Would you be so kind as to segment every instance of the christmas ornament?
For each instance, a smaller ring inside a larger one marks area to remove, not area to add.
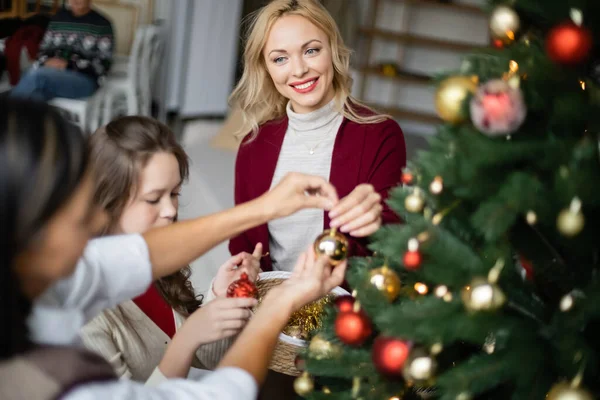
[[[506,302],[506,297],[498,285],[482,278],[475,278],[470,285],[463,288],[461,292],[461,297],[466,309],[472,312],[481,311],[493,311],[498,309]]]
[[[421,265],[422,259],[421,253],[418,251],[408,251],[404,253],[403,258],[403,264],[406,269],[411,271],[419,269]]]
[[[520,20],[518,15],[514,10],[507,6],[498,6],[491,12],[489,26],[490,30],[490,34],[493,39],[499,41],[503,44],[508,44],[514,41],[517,34],[520,28]]]
[[[356,301],[354,297],[350,295],[341,295],[343,296],[338,296],[334,301],[335,306],[339,313],[340,312],[345,312],[352,311],[354,306],[355,301]]]
[[[441,177],[437,175],[431,183],[429,188],[431,193],[437,195],[441,193],[443,189],[443,181]]]
[[[401,281],[395,271],[384,265],[383,267],[377,268],[370,271],[370,283],[381,293],[386,297],[389,302],[393,302],[399,295],[401,287]]]
[[[437,355],[441,353],[443,349],[443,344],[441,343],[436,343],[432,345],[430,349],[430,353],[433,355]]]
[[[504,42],[500,39],[493,39],[492,42],[493,47],[500,49],[504,48]]]
[[[419,188],[415,188],[413,192],[405,198],[405,207],[409,212],[414,213],[418,213],[422,211],[424,207],[425,201],[423,196]]]
[[[488,354],[493,354],[496,348],[496,338],[494,334],[493,333],[489,333],[486,337],[485,341],[482,347],[483,350]]]
[[[573,237],[580,233],[584,227],[585,221],[583,214],[581,212],[581,202],[578,198],[574,198],[571,203],[568,209],[565,209],[560,212],[557,218],[557,227],[561,234],[567,237]]]
[[[524,277],[522,278],[532,281],[534,277],[534,272],[532,263],[522,255],[519,255],[519,261],[522,267],[524,273]]]
[[[433,379],[435,375],[437,367],[437,361],[429,353],[425,348],[419,346],[417,347],[413,347],[407,359],[404,364],[403,371],[403,377],[408,382],[420,386],[428,386],[433,384]]]
[[[550,59],[558,64],[571,66],[579,64],[583,62],[589,57],[592,46],[592,34],[588,29],[577,25],[571,22],[567,22],[554,27],[549,33],[546,39],[546,51]]]
[[[559,305],[560,310],[563,312],[567,312],[567,311],[571,310],[574,305],[575,301],[574,296],[570,293],[561,298]]]
[[[593,400],[594,398],[591,393],[586,390],[565,382],[563,382],[554,385],[548,393],[545,400]]]
[[[489,136],[497,136],[510,134],[517,130],[525,120],[527,112],[521,91],[510,86],[508,82],[498,79],[490,81],[479,87],[475,95],[471,100],[470,105],[471,118],[473,123],[477,129]]]
[[[410,348],[408,343],[399,339],[391,337],[379,336],[374,341],[372,352],[372,360],[376,368],[381,374],[393,376],[400,376],[405,362],[409,354]]]
[[[429,289],[425,284],[420,282],[416,282],[413,287],[415,291],[421,295],[424,295],[428,293]]]
[[[468,96],[474,93],[477,89],[477,79],[474,77],[460,76],[455,76],[443,80],[437,89],[435,96],[435,104],[438,115],[445,121],[456,124],[464,121],[467,117],[462,105]]]
[[[408,172],[404,172],[401,177],[401,182],[405,185],[411,185],[414,181],[414,177],[412,173]]]
[[[415,238],[411,238],[408,242],[408,251],[404,253],[403,258],[403,264],[406,269],[412,271],[419,269],[421,265],[422,259],[421,253],[418,251],[419,246],[419,241]]]
[[[311,393],[314,389],[314,384],[312,379],[306,371],[301,376],[297,377],[294,382],[294,389],[297,394],[301,396],[305,396]]]
[[[333,228],[329,230],[325,230],[322,234],[318,236],[314,243],[314,250],[317,256],[326,255],[329,259],[331,264],[334,266],[338,265],[346,259],[348,254],[348,241],[346,237],[336,229]]]
[[[371,323],[363,311],[354,312],[356,311],[349,311],[351,312],[339,313],[335,322],[335,332],[342,342],[348,345],[355,346],[361,346],[367,338],[371,335],[372,330]]]
[[[529,225],[535,225],[537,222],[537,214],[533,211],[531,210],[526,213],[526,220]]]
[[[249,280],[247,273],[242,273],[240,278],[230,284],[227,290],[226,294],[228,298],[237,298],[241,297],[250,298],[258,298],[258,290],[255,284]]]
[[[321,334],[316,334],[312,339],[309,344],[308,349],[310,357],[317,360],[328,359],[333,358],[338,355],[340,350],[339,347],[333,344],[324,338]]]
[[[435,296],[439,298],[442,298],[449,293],[449,291],[448,287],[444,285],[440,285],[435,288],[434,291]]]

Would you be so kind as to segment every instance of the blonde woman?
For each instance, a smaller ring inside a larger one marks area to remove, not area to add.
[[[230,241],[230,253],[251,252],[257,243],[263,243],[265,252],[271,255],[261,260],[261,270],[291,270],[300,253],[324,228],[335,227],[350,236],[350,255],[364,255],[368,253],[365,238],[377,230],[382,223],[398,222],[398,218],[384,202],[390,188],[398,184],[406,159],[404,137],[399,125],[387,115],[378,114],[350,96],[352,82],[349,70],[350,51],[344,44],[335,22],[317,0],[274,0],[257,12],[251,21],[246,41],[243,74],[230,99],[232,104],[242,110],[245,124],[253,129],[246,133],[238,152],[235,174],[235,203],[239,204],[258,197],[272,188],[288,173],[294,171],[321,176],[333,184],[342,200],[331,211],[305,210],[291,216],[273,221],[245,232]]]

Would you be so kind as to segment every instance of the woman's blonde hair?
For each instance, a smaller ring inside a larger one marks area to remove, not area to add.
[[[267,121],[283,117],[288,99],[278,92],[269,76],[263,55],[263,50],[269,33],[274,23],[283,15],[298,15],[304,17],[329,36],[334,72],[333,83],[336,108],[349,120],[359,123],[378,123],[391,117],[377,113],[351,96],[352,79],[349,71],[351,51],[345,45],[335,21],[318,0],[274,0],[250,16],[243,56],[244,70],[241,78],[230,97],[231,105],[240,109],[243,117],[243,128],[236,135],[246,135],[250,128],[254,137],[258,132],[259,126]]]

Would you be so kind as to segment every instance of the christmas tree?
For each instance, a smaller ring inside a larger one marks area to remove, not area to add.
[[[340,298],[326,313],[321,331],[313,337],[302,357],[306,372],[296,380],[296,389],[307,399],[391,399],[432,398],[446,400],[491,399],[529,399],[568,400],[600,398],[600,227],[600,159],[599,155],[600,91],[600,0],[498,0],[488,3],[492,44],[465,57],[460,68],[437,77],[436,108],[444,122],[430,142],[430,148],[416,157],[402,176],[403,185],[393,190],[388,202],[405,223],[382,227],[372,238],[373,257],[352,259],[346,276],[354,295]]]

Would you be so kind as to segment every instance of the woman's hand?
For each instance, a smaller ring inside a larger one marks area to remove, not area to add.
[[[246,324],[251,315],[250,308],[257,304],[257,300],[252,298],[218,298],[200,308],[190,315],[182,326],[177,332],[169,345],[159,365],[159,370],[168,378],[185,378],[189,371],[192,361],[197,350],[201,345],[219,340],[237,334]]]
[[[257,304],[257,300],[252,298],[217,298],[194,312],[187,319],[180,330],[182,336],[187,337],[195,351],[200,345],[213,342],[239,333],[246,324],[251,315],[250,308]]]
[[[260,269],[260,259],[262,256],[262,244],[258,243],[255,247],[253,254],[245,252],[240,253],[232,257],[221,266],[218,271],[214,280],[212,290],[217,297],[225,297],[226,295],[227,289],[232,282],[240,278],[241,274],[245,272],[253,283],[258,276]]]
[[[291,277],[276,287],[270,290],[267,296],[271,295],[276,299],[281,299],[285,298],[291,301],[293,311],[297,310],[303,306],[326,295],[335,287],[341,285],[344,279],[347,263],[346,261],[332,268],[327,257],[323,256],[316,259],[312,244],[306,252],[300,256],[295,266]]]
[[[326,210],[332,209],[338,202],[338,197],[335,189],[331,184],[321,177],[296,173],[288,173],[274,188],[262,196],[264,210],[269,217],[269,220],[290,215],[302,209],[309,208],[318,208]]]
[[[381,215],[383,208],[381,201],[381,196],[375,191],[373,186],[369,184],[361,184],[354,189],[349,195],[345,197],[330,211],[329,216],[331,219],[330,227],[337,228],[344,233],[348,233],[352,236],[357,237],[365,237],[370,235],[377,231],[381,225],[382,220]]]

